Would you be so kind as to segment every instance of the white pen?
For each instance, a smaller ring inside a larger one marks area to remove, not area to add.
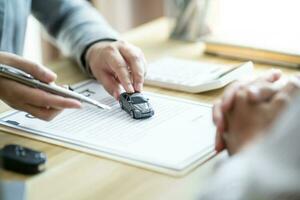
[[[50,83],[50,84],[42,82],[36,79],[31,75],[23,71],[7,65],[0,64],[0,76],[13,80],[31,87],[40,89],[47,92],[61,96],[78,100],[82,102],[84,102],[102,109],[108,109],[112,108],[108,106],[90,98],[83,95],[67,89],[59,86],[54,83]]]

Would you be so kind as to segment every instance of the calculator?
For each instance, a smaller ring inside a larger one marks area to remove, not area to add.
[[[234,81],[246,77],[251,76],[253,71],[253,64],[251,61],[243,63],[237,66],[232,67],[221,64],[199,61],[195,61],[186,59],[182,59],[171,57],[166,57],[158,60],[154,62],[149,65],[145,79],[145,84],[150,86],[154,86],[186,92],[193,93],[198,93],[212,90],[216,89],[221,88]]]

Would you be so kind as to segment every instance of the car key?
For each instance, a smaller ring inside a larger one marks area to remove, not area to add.
[[[7,170],[8,170],[23,174],[36,174],[41,172],[44,171],[45,167],[46,159],[47,161],[46,156],[44,153],[27,148],[19,145],[12,144],[4,146],[4,148],[0,150],[0,154],[2,163],[2,167]]]

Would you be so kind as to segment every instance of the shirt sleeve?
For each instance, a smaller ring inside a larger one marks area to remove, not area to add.
[[[279,117],[270,133],[263,139],[242,152],[238,155],[234,156],[225,163],[218,171],[216,175],[208,185],[206,190],[199,199],[203,200],[222,199],[235,200],[270,199],[274,200],[287,199],[300,199],[300,126],[299,122],[300,114],[300,95],[298,95],[284,113]]]
[[[89,2],[82,0],[32,0],[32,12],[33,14],[45,28],[65,55],[73,57],[78,63],[83,71],[84,71],[91,75],[85,64],[84,55],[88,47],[98,41],[115,41],[119,38],[117,32],[113,30],[98,12],[98,11],[91,6]]]

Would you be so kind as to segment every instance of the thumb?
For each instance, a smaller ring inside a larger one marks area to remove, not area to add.
[[[278,90],[275,86],[270,84],[267,84],[263,86],[250,86],[247,92],[248,92],[248,96],[250,101],[254,103],[264,102],[265,101],[269,101],[278,91]]]
[[[269,70],[258,78],[258,80],[270,82],[273,83],[271,82],[276,82],[278,80],[282,77],[282,73],[281,70],[277,69],[272,69],[270,70]]]
[[[49,83],[55,81],[55,80],[57,76],[54,72],[42,65],[33,62],[11,53],[4,52],[0,52],[0,63],[8,65],[19,69],[31,75],[35,78],[43,82]]]

